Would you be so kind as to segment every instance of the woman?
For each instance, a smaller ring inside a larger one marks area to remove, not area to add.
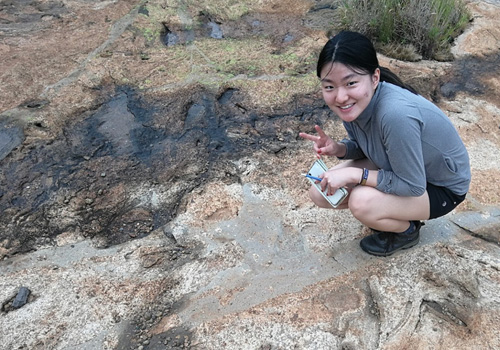
[[[321,53],[317,64],[317,74],[321,81],[323,97],[327,105],[340,117],[349,137],[339,142],[330,139],[319,126],[315,126],[318,135],[300,133],[301,137],[313,142],[317,156],[332,156],[347,160],[322,174],[321,188],[333,194],[339,187],[348,187],[350,194],[339,208],[348,208],[359,221],[373,230],[372,234],[362,239],[360,245],[363,250],[372,255],[387,256],[401,249],[410,248],[418,243],[421,221],[439,217],[448,213],[464,200],[469,187],[471,175],[468,153],[455,128],[445,114],[433,104],[418,94],[388,69],[380,67],[374,47],[370,40],[359,33],[343,31],[328,41]],[[314,203],[320,207],[332,208],[316,189],[311,188],[309,194]]]

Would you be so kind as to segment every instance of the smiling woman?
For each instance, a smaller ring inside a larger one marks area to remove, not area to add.
[[[414,89],[404,83],[391,71],[379,65],[375,50],[370,40],[359,33],[344,31],[330,39],[322,50],[318,61],[317,74],[321,81],[323,96],[326,103],[343,121],[348,137],[338,143],[326,135],[320,127],[316,125],[317,135],[299,134],[304,138],[313,142],[314,150],[318,156],[334,156],[346,160],[320,176],[322,190],[332,194],[338,189],[344,187],[349,189],[349,196],[337,209],[348,209],[359,221],[373,229],[374,233],[361,241],[361,248],[369,254],[387,256],[401,249],[410,248],[418,243],[421,221],[439,217],[448,213],[464,200],[469,187],[471,175],[468,154],[455,128],[445,114],[432,103],[416,93]],[[309,193],[314,203],[320,207],[332,208],[313,186]]]

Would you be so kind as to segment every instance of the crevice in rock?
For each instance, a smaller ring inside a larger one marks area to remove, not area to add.
[[[442,303],[432,300],[423,299],[421,303],[421,312],[429,311],[441,319],[449,323],[463,327],[468,327],[466,322],[464,318],[456,311],[453,305],[445,303]]]
[[[500,247],[500,243],[496,237],[493,237],[478,233],[471,230],[455,222],[453,222],[455,225],[473,237],[478,238],[488,243],[493,244]]]
[[[372,282],[368,279],[366,284],[367,288],[367,298],[368,310],[369,314],[374,317],[375,327],[376,341],[375,339],[376,349],[380,348],[381,336],[381,325],[382,321],[381,316],[381,311],[378,302],[378,295],[374,290],[374,286],[372,286]]]
[[[402,317],[401,316],[401,321],[388,333],[392,336],[398,334],[398,333],[409,321],[411,316],[411,312],[413,308],[413,304],[411,301],[407,301],[404,311],[404,313]]]

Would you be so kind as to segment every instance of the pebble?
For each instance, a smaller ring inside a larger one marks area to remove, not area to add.
[[[28,298],[31,292],[28,288],[24,287],[20,287],[20,288],[12,304],[13,308],[17,309],[23,306],[28,302]]]

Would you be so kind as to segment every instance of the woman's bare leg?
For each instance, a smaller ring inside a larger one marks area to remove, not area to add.
[[[358,186],[351,191],[349,205],[349,209],[356,218],[365,225],[377,230],[391,232],[403,232],[409,227],[409,221],[416,220],[427,220],[430,215],[430,209],[429,198],[427,192],[418,197],[404,197],[384,193],[371,187],[362,186]]]
[[[394,232],[402,232],[407,229],[411,220],[427,220],[429,217],[430,209],[429,200],[427,192],[418,197],[402,197],[384,193],[372,187],[364,186],[357,186],[352,183],[352,187],[348,188],[350,194],[337,209],[350,209],[353,215],[362,223],[367,226],[381,231]],[[350,167],[367,168],[373,170],[377,169],[368,159],[349,161],[340,163],[333,168]],[[332,208],[331,206],[313,185],[308,192],[313,202],[318,206],[324,208]]]

